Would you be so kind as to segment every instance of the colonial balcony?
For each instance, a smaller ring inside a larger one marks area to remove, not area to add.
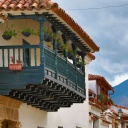
[[[0,46],[0,95],[3,95],[11,97],[38,108],[48,111],[56,111],[61,107],[69,107],[74,103],[82,103],[85,99],[85,76],[84,72],[68,61],[68,58],[62,56],[55,51],[50,49],[46,47],[43,48],[39,45],[14,45],[12,46]],[[11,61],[9,56],[14,56],[14,60],[21,60],[22,62],[22,70],[11,70],[9,69],[9,65]]]
[[[90,94],[89,100],[90,104],[100,108],[100,109],[105,110],[110,107],[113,103],[114,102],[110,99],[112,98],[106,97],[106,99],[98,98],[95,97],[95,98]]]

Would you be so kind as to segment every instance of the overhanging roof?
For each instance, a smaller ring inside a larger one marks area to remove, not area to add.
[[[45,12],[46,16],[48,16],[48,19],[51,19],[55,21],[55,22],[59,22],[60,29],[61,27],[63,31],[62,32],[66,31],[66,32],[70,33],[70,37],[72,41],[73,40],[80,43],[77,45],[82,45],[80,46],[84,49],[82,50],[88,51],[88,49],[92,52],[100,51],[99,50],[99,48],[89,36],[72,18],[61,8],[59,7],[57,3],[55,3],[50,0],[33,0],[28,1],[22,0],[0,0],[0,10],[1,16],[3,19],[5,14],[6,15],[9,13],[13,15],[18,15],[22,13],[31,14],[35,14],[35,12],[38,12],[40,14]],[[47,11],[47,15],[46,13]]]
[[[113,87],[108,83],[106,79],[102,76],[97,75],[89,74],[88,79],[91,80],[95,80],[99,82],[100,84],[101,85],[102,85],[109,90],[113,90],[114,91]]]

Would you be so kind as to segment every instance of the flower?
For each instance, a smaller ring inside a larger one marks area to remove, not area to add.
[[[14,65],[15,61],[14,56],[10,56],[12,64],[13,63]]]
[[[15,64],[15,60],[14,56],[10,56],[11,60],[12,63]],[[20,60],[16,60],[17,65],[18,64],[23,62]]]

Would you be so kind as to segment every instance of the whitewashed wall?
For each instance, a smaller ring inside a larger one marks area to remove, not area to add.
[[[109,128],[109,124],[104,122],[101,122],[100,124],[100,128]]]
[[[42,110],[32,107],[31,106],[24,103],[20,106],[19,111],[19,121],[21,122],[22,128],[37,128],[37,126],[46,127],[47,119],[47,115],[48,113]]]

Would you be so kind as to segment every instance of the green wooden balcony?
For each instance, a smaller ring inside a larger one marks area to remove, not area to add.
[[[40,45],[18,45],[14,46],[0,46],[0,95],[5,95],[22,101],[35,107],[48,111],[56,111],[61,107],[69,107],[74,103],[81,103],[84,101],[85,97],[85,76],[83,72],[75,66],[69,62],[67,58],[63,57],[54,51],[48,48],[44,47],[43,50],[40,47]],[[21,71],[15,71],[9,70],[9,66],[10,62],[11,61],[10,56],[14,56],[15,61],[16,60],[21,60],[22,62],[22,66],[23,66]]]

